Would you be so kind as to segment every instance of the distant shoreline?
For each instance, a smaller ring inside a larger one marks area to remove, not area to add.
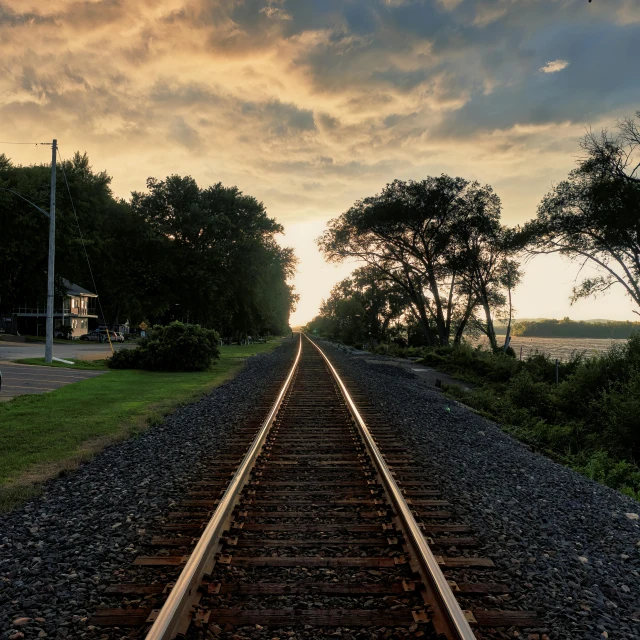
[[[579,321],[564,318],[560,320],[554,319],[530,319],[514,320],[512,327],[512,337],[526,337],[574,339],[627,339],[635,332],[640,330],[640,322],[599,320]],[[506,331],[506,326],[501,323],[495,329],[503,335]]]
[[[520,349],[524,358],[535,352],[545,353],[551,357],[566,361],[574,354],[583,352],[588,356],[607,351],[614,344],[624,344],[629,339],[609,338],[557,337],[525,336],[513,336],[510,343],[511,348],[515,351],[516,357],[520,357]],[[473,345],[488,348],[488,340],[485,335],[468,341]],[[498,345],[503,346],[505,334],[498,334]]]

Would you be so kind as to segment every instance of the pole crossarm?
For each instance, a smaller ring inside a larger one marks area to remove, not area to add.
[[[15,195],[30,204],[43,214],[48,218],[50,218],[50,214],[46,211],[22,195],[18,192],[12,189],[6,188],[1,188],[0,186],[0,191],[6,191],[11,193]]]

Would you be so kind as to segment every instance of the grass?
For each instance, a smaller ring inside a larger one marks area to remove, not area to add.
[[[92,343],[88,341],[81,341],[78,339],[70,340],[62,338],[54,338],[53,341],[54,344],[74,344],[74,345],[86,343],[87,345]],[[40,342],[44,343],[46,340],[46,336],[32,336],[26,335],[22,337],[24,337],[26,342],[29,343]]]
[[[441,349],[427,353],[422,362],[474,382],[476,387],[468,392],[456,385],[443,385],[444,392],[474,409],[478,413],[499,423],[503,429],[535,450],[601,483],[640,501],[640,338],[640,334],[635,334],[624,344],[614,345],[607,351],[590,358],[578,355],[559,365],[556,384],[556,366],[553,359],[543,354],[532,354],[522,361],[463,346],[456,349]]]
[[[15,360],[14,362],[18,364],[24,364],[44,366],[58,368],[64,368],[88,370],[107,370],[108,368],[105,359],[97,360],[80,360],[74,359],[72,365],[61,362],[54,361],[51,363],[46,363],[44,357],[40,358],[28,358]]]
[[[163,417],[179,406],[192,402],[237,374],[247,357],[272,350],[281,343],[278,339],[268,343],[237,346],[222,346],[220,358],[209,372],[163,373],[132,370],[110,370],[104,375],[72,384],[46,394],[20,396],[0,405],[0,511],[6,511],[40,492],[42,481],[75,468],[112,443],[138,434],[149,427],[160,423]],[[104,363],[78,361],[85,368],[104,368]],[[40,358],[21,361],[30,364],[43,364]],[[53,366],[73,367],[56,362]]]

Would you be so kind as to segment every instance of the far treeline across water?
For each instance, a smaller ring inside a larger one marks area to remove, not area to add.
[[[531,320],[516,321],[512,329],[512,335],[526,337],[575,338],[628,339],[634,331],[640,331],[640,322],[622,321],[576,321],[565,318],[561,320],[553,319]]]

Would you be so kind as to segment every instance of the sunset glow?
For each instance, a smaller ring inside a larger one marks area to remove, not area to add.
[[[347,275],[353,265],[327,265],[313,243],[328,219],[336,217],[358,199],[379,192],[388,181],[448,173],[491,184],[503,201],[503,220],[512,226],[532,218],[543,195],[573,168],[585,127],[606,128],[640,108],[640,4],[635,0],[562,0],[355,0],[351,1],[235,0],[54,0],[0,0],[0,140],[35,143],[58,138],[62,157],[86,150],[94,168],[112,174],[114,194],[127,199],[132,190],[143,190],[148,176],[192,175],[202,187],[219,182],[257,197],[286,229],[282,244],[293,246],[300,261],[296,286],[301,299],[291,324],[309,321],[335,282]],[[634,319],[630,304],[619,291],[570,307],[568,297],[579,267],[548,256],[525,264],[526,275],[514,298],[518,316]],[[0,151],[17,163],[47,163],[47,147],[1,144]]]

